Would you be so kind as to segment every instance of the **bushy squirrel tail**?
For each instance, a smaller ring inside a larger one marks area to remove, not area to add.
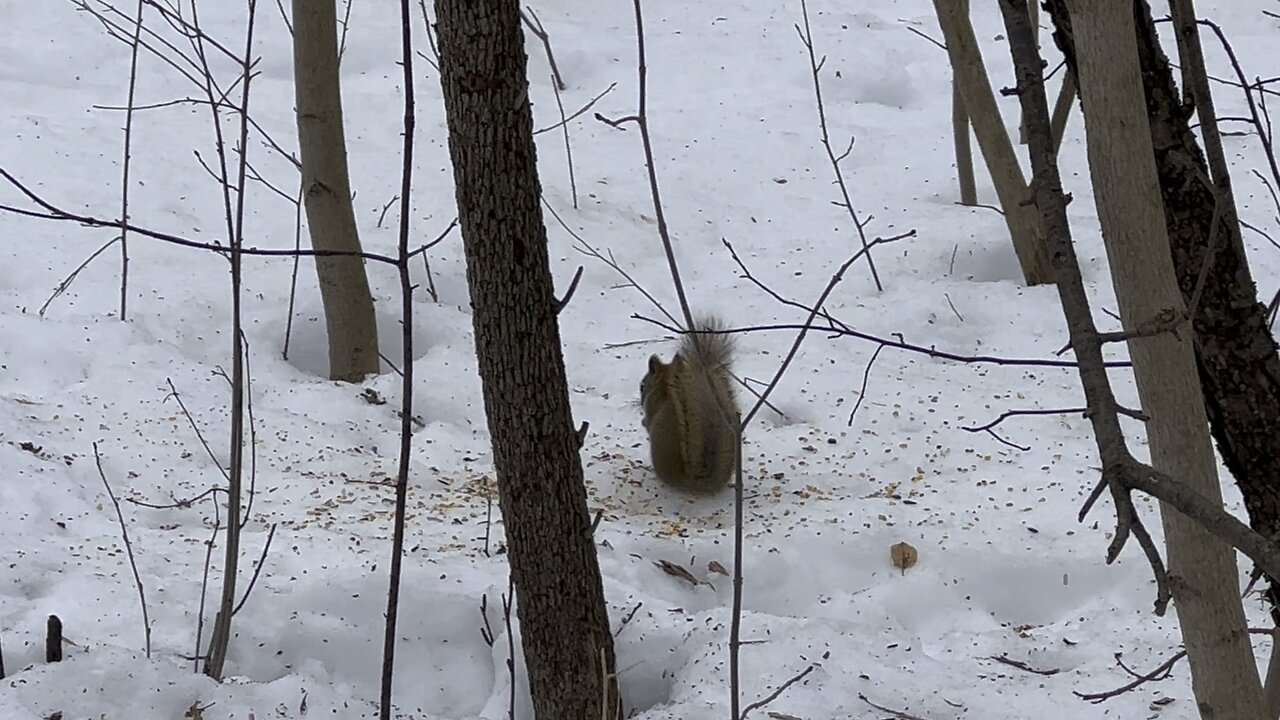
[[[663,363],[656,355],[650,358],[648,371],[640,388],[655,471],[664,482],[691,491],[712,493],[726,485],[735,467],[738,447],[737,426],[740,414],[733,389],[730,368],[734,353],[734,344],[730,336],[720,332],[724,325],[713,317],[695,322],[694,331],[684,335],[676,354],[670,363]]]

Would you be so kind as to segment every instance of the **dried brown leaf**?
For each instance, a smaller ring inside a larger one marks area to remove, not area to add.
[[[918,559],[918,552],[916,548],[908,543],[904,542],[900,542],[890,546],[890,558],[894,567],[899,569],[904,576],[906,571],[915,565]]]

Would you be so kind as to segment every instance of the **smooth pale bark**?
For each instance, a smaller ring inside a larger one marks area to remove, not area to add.
[[[1038,213],[1027,201],[1030,196],[1028,187],[999,111],[973,30],[968,18],[967,3],[950,0],[933,0],[956,82],[964,99],[964,105],[995,188],[1024,278],[1029,286],[1051,282],[1051,270],[1040,231]]]
[[[1071,16],[1085,124],[1091,178],[1123,326],[1131,331],[1170,311],[1185,316],[1186,308],[1178,285],[1169,244],[1138,59],[1132,3],[1109,0],[1065,0]],[[1170,584],[1190,664],[1193,688],[1202,718],[1220,720],[1264,720],[1264,708],[1258,672],[1247,633],[1234,551],[1188,518],[1162,505]],[[1156,469],[1182,480],[1205,498],[1220,505],[1222,499],[1191,338],[1184,325],[1180,332],[1131,339],[1128,343],[1143,409],[1151,418],[1146,424],[1152,462]]]
[[[536,720],[610,720],[618,716],[612,638],[588,509],[577,435],[572,424],[545,227],[542,218],[519,0],[439,0],[435,2],[441,78],[458,210],[466,261],[478,360],[519,621]]]
[[[970,137],[969,119],[959,87],[953,78],[952,109],[952,124],[958,182],[960,195],[960,204],[967,206],[977,206],[976,186]]]
[[[1033,34],[1036,49],[1038,50],[1040,46],[1039,37],[1039,5],[1038,0],[1033,0],[1027,3],[1027,11],[1029,24]],[[1020,115],[1019,136],[1019,143],[1024,145],[1028,144],[1027,120],[1024,112]]]
[[[1065,71],[1062,84],[1052,112],[1051,121],[1051,135],[1055,153],[1059,151],[1065,132],[1071,109],[1076,98],[1077,89],[1074,71],[1069,69]]]
[[[356,254],[361,250],[351,199],[340,87],[335,0],[293,0],[295,95],[304,201],[313,249]],[[362,258],[346,256],[315,257],[315,261],[329,342],[329,378],[355,383],[379,371],[378,341],[374,306]]]

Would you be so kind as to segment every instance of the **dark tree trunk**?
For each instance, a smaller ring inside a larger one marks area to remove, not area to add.
[[[577,438],[572,423],[540,198],[519,0],[436,0],[441,77],[481,378],[520,623],[535,715],[540,720],[614,717],[617,700],[612,640],[588,509]]]
[[[1159,45],[1150,8],[1145,0],[1135,0],[1134,7],[1143,84],[1165,212],[1165,219],[1179,285],[1187,306],[1191,307],[1207,252],[1211,257],[1193,320],[1197,362],[1212,432],[1223,460],[1241,490],[1252,527],[1268,538],[1280,535],[1280,358],[1248,267],[1236,211],[1229,192],[1221,194],[1220,221],[1210,247],[1215,211],[1215,193],[1203,153],[1188,121],[1194,109],[1183,104],[1167,59]],[[1070,19],[1062,0],[1049,0],[1048,6],[1056,28],[1054,38],[1073,71],[1076,66]],[[1280,620],[1280,592],[1274,579],[1269,594],[1275,619]]]

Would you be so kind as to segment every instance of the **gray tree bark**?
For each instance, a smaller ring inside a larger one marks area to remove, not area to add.
[[[1268,327],[1266,307],[1260,303],[1245,251],[1231,183],[1191,0],[1171,1],[1185,89],[1193,99],[1205,152],[1202,156],[1189,126],[1190,118],[1178,99],[1167,59],[1163,56],[1149,12],[1140,13],[1144,27],[1138,32],[1148,85],[1148,111],[1153,117],[1153,134],[1168,138],[1161,169],[1175,263],[1185,298],[1200,293],[1194,319],[1201,372],[1211,424],[1222,459],[1238,483],[1253,527],[1267,537],[1280,537],[1280,355]],[[1280,622],[1280,587],[1273,577],[1268,594],[1274,622]],[[1213,187],[1205,182],[1206,160]],[[1280,698],[1276,698],[1276,711],[1280,714]],[[1206,263],[1208,276],[1200,281]]]
[[[362,251],[351,200],[340,86],[335,0],[293,0],[295,96],[304,200],[309,234],[314,250],[354,253]],[[378,341],[374,306],[362,257],[322,256],[315,260],[329,343],[329,378],[353,383],[379,371]]]
[[[1132,3],[1109,0],[1067,0],[1073,29],[1091,177],[1123,326],[1130,332],[1156,322],[1163,312],[1187,315],[1171,256],[1140,73]],[[1203,719],[1260,720],[1264,717],[1261,687],[1239,595],[1238,572],[1233,550],[1188,518],[1162,505],[1171,589],[1191,667],[1192,685]],[[1133,338],[1128,341],[1143,410],[1152,418],[1146,424],[1153,466],[1166,474],[1182,479],[1202,496],[1219,505],[1222,499],[1192,341],[1184,324],[1180,332]]]
[[[1040,230],[1038,212],[1027,202],[1030,193],[994,96],[968,15],[968,3],[951,0],[933,0],[944,37],[955,83],[961,94],[983,157],[997,193],[1024,278],[1029,286],[1051,282],[1052,273]]]
[[[587,504],[577,438],[572,423],[540,197],[519,0],[439,0],[435,2],[441,79],[480,371],[513,580],[535,715],[540,720],[617,718],[618,706],[612,639]]]
[[[960,204],[967,206],[977,206],[976,186],[970,138],[970,121],[959,82],[953,69],[952,86],[952,125],[960,199]],[[969,16],[969,0],[957,0],[957,4],[961,6],[965,17]]]

